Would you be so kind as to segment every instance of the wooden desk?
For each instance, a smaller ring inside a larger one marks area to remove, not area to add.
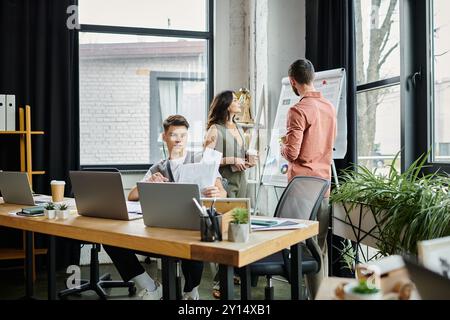
[[[318,223],[311,221],[303,221],[308,227],[301,229],[277,231],[262,231],[252,233],[248,243],[233,243],[226,241],[211,243],[201,242],[199,231],[192,231],[157,228],[149,228],[144,225],[142,220],[123,221],[93,218],[80,216],[74,213],[66,220],[48,220],[43,217],[28,218],[9,213],[19,210],[23,206],[0,203],[0,225],[27,231],[27,233],[36,232],[50,235],[49,254],[49,299],[56,298],[54,279],[54,236],[69,238],[103,244],[157,254],[164,256],[163,261],[163,290],[164,298],[175,299],[175,260],[181,258],[219,263],[219,275],[221,282],[221,298],[226,299],[233,299],[233,267],[239,267],[243,278],[241,286],[241,295],[243,299],[250,299],[250,273],[249,264],[291,246],[291,253],[292,273],[299,275],[293,278],[291,285],[292,299],[301,299],[301,248],[299,243],[318,234]],[[27,288],[27,295],[32,295],[32,289]],[[27,286],[30,285],[27,272]]]

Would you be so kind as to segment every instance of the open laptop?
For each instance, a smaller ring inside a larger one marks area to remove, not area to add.
[[[197,184],[165,183],[147,183],[137,182],[138,189],[144,220],[144,224],[149,227],[155,227],[179,229],[192,230],[200,230],[200,214],[192,199],[200,200],[200,192]]]
[[[120,172],[101,172],[79,171],[70,171],[70,177],[71,181],[78,214],[84,216],[120,220],[133,220],[142,218],[142,216],[139,203],[126,201],[123,188],[121,176]]]
[[[450,279],[447,278],[424,267],[418,264],[409,258],[404,257],[405,264],[409,274],[410,279],[415,285],[420,296],[422,300],[450,300]]]
[[[46,201],[35,200],[30,186],[28,178],[27,173],[23,172],[16,172],[0,171],[0,190],[2,194],[4,202],[6,203],[32,206],[46,203]]]

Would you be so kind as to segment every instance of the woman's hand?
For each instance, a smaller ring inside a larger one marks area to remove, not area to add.
[[[234,164],[233,164],[237,170],[238,171],[244,171],[247,169],[247,165],[248,163],[244,160],[246,159],[240,158],[234,158]]]

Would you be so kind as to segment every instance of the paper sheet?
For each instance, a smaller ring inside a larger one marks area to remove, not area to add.
[[[205,188],[209,187],[214,186],[220,164],[222,157],[221,153],[209,148],[206,148],[203,154],[201,161],[197,163],[187,164],[181,165],[179,168],[179,177],[177,182],[184,183],[188,183],[197,184],[201,192]]]

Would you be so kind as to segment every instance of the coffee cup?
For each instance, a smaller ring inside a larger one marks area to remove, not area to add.
[[[254,149],[250,149],[247,151],[248,161],[250,165],[253,165],[257,165],[256,164],[258,157],[258,151]]]
[[[55,202],[62,202],[64,199],[64,193],[65,185],[65,181],[61,181],[53,180],[51,181],[51,185],[52,201]]]

